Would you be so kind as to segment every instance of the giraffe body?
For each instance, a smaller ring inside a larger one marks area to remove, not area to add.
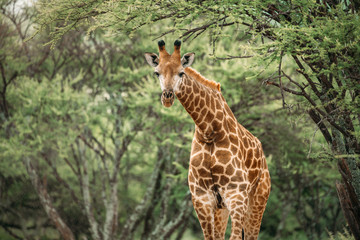
[[[194,57],[194,53],[186,54],[180,60],[180,44],[176,40],[174,53],[170,55],[165,51],[164,43],[159,41],[160,59],[158,59],[156,54],[145,54],[149,64],[155,67],[163,91],[162,102],[164,106],[169,107],[173,104],[175,95],[195,122],[195,133],[193,138],[189,168],[188,181],[194,207],[204,234],[204,239],[224,239],[229,215],[232,221],[231,232],[231,239],[242,239],[242,230],[246,239],[257,239],[259,232],[262,218],[270,192],[270,177],[260,141],[242,126],[237,121],[222,95],[220,91],[220,84],[206,79],[190,67]]]

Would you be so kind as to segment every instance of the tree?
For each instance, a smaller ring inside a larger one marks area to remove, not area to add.
[[[52,51],[47,47],[43,47],[47,34],[41,34],[29,41],[25,40],[31,36],[27,30],[35,26],[32,18],[36,12],[32,6],[17,7],[16,1],[2,2],[1,25],[2,29],[1,64],[1,130],[0,148],[1,152],[1,181],[7,194],[15,194],[14,183],[25,176],[30,180],[35,191],[26,192],[24,202],[1,195],[7,199],[0,207],[2,214],[0,224],[9,235],[17,239],[30,238],[38,228],[48,229],[52,226],[48,221],[38,226],[36,217],[23,214],[32,209],[37,214],[41,212],[34,210],[42,206],[45,214],[39,214],[42,218],[46,215],[63,239],[75,239],[85,235],[94,239],[113,239],[119,236],[123,239],[130,239],[139,234],[145,239],[167,238],[176,234],[179,238],[183,233],[174,231],[183,226],[191,215],[190,199],[185,189],[185,176],[181,171],[186,150],[172,151],[166,154],[158,144],[151,146],[144,142],[143,135],[150,136],[147,141],[161,143],[159,136],[142,133],[153,129],[161,119],[175,119],[171,116],[154,114],[148,107],[151,102],[145,104],[134,101],[138,95],[128,94],[138,92],[140,83],[131,80],[144,78],[148,71],[138,71],[142,62],[129,55],[137,56],[139,48],[134,52],[126,52],[133,45],[126,38],[109,41],[99,33],[95,33],[84,41],[84,31],[73,31],[68,37],[64,37]],[[25,203],[25,198],[36,198],[40,200],[35,204]],[[177,129],[188,128],[189,120],[177,125]],[[145,168],[135,171],[140,159]],[[137,192],[129,189],[128,185],[137,185]],[[175,169],[172,164],[173,157],[178,155]],[[175,191],[181,201],[170,197]],[[149,98],[153,99],[152,88],[148,88]],[[16,209],[10,208],[15,204],[22,206]],[[180,130],[180,137],[184,138],[184,131]],[[26,218],[19,222],[21,215],[26,215]],[[26,184],[17,183],[17,185],[26,187]],[[6,170],[16,168],[12,173]]]

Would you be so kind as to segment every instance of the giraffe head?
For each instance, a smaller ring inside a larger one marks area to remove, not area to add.
[[[177,39],[174,43],[174,51],[171,55],[166,51],[165,47],[165,43],[162,39],[158,42],[159,52],[159,56],[154,53],[145,53],[145,57],[150,66],[154,67],[155,69],[154,73],[159,79],[162,92],[161,99],[162,104],[166,107],[170,107],[174,102],[175,92],[179,91],[179,86],[185,74],[184,69],[192,64],[194,60],[194,53],[186,53],[181,59],[180,53],[181,41]]]

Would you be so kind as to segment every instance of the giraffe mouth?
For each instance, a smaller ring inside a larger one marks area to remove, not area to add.
[[[172,106],[174,102],[174,98],[175,94],[174,94],[173,90],[164,90],[162,93],[161,97],[161,101],[164,106],[166,107],[170,107]]]

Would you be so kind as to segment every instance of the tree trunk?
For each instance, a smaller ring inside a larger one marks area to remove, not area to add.
[[[351,183],[352,176],[346,160],[342,158],[338,163],[338,168],[342,176],[343,183],[336,182],[336,187],[341,207],[344,213],[344,215],[351,231],[353,234],[356,240],[360,240],[360,204],[354,189]]]
[[[62,219],[55,208],[52,203],[52,201],[48,193],[47,192],[45,184],[43,184],[40,180],[37,172],[35,168],[32,164],[30,159],[26,156],[23,160],[23,162],[25,166],[31,181],[37,193],[41,203],[46,213],[50,219],[54,224],[64,240],[75,240],[74,236],[71,230]]]

